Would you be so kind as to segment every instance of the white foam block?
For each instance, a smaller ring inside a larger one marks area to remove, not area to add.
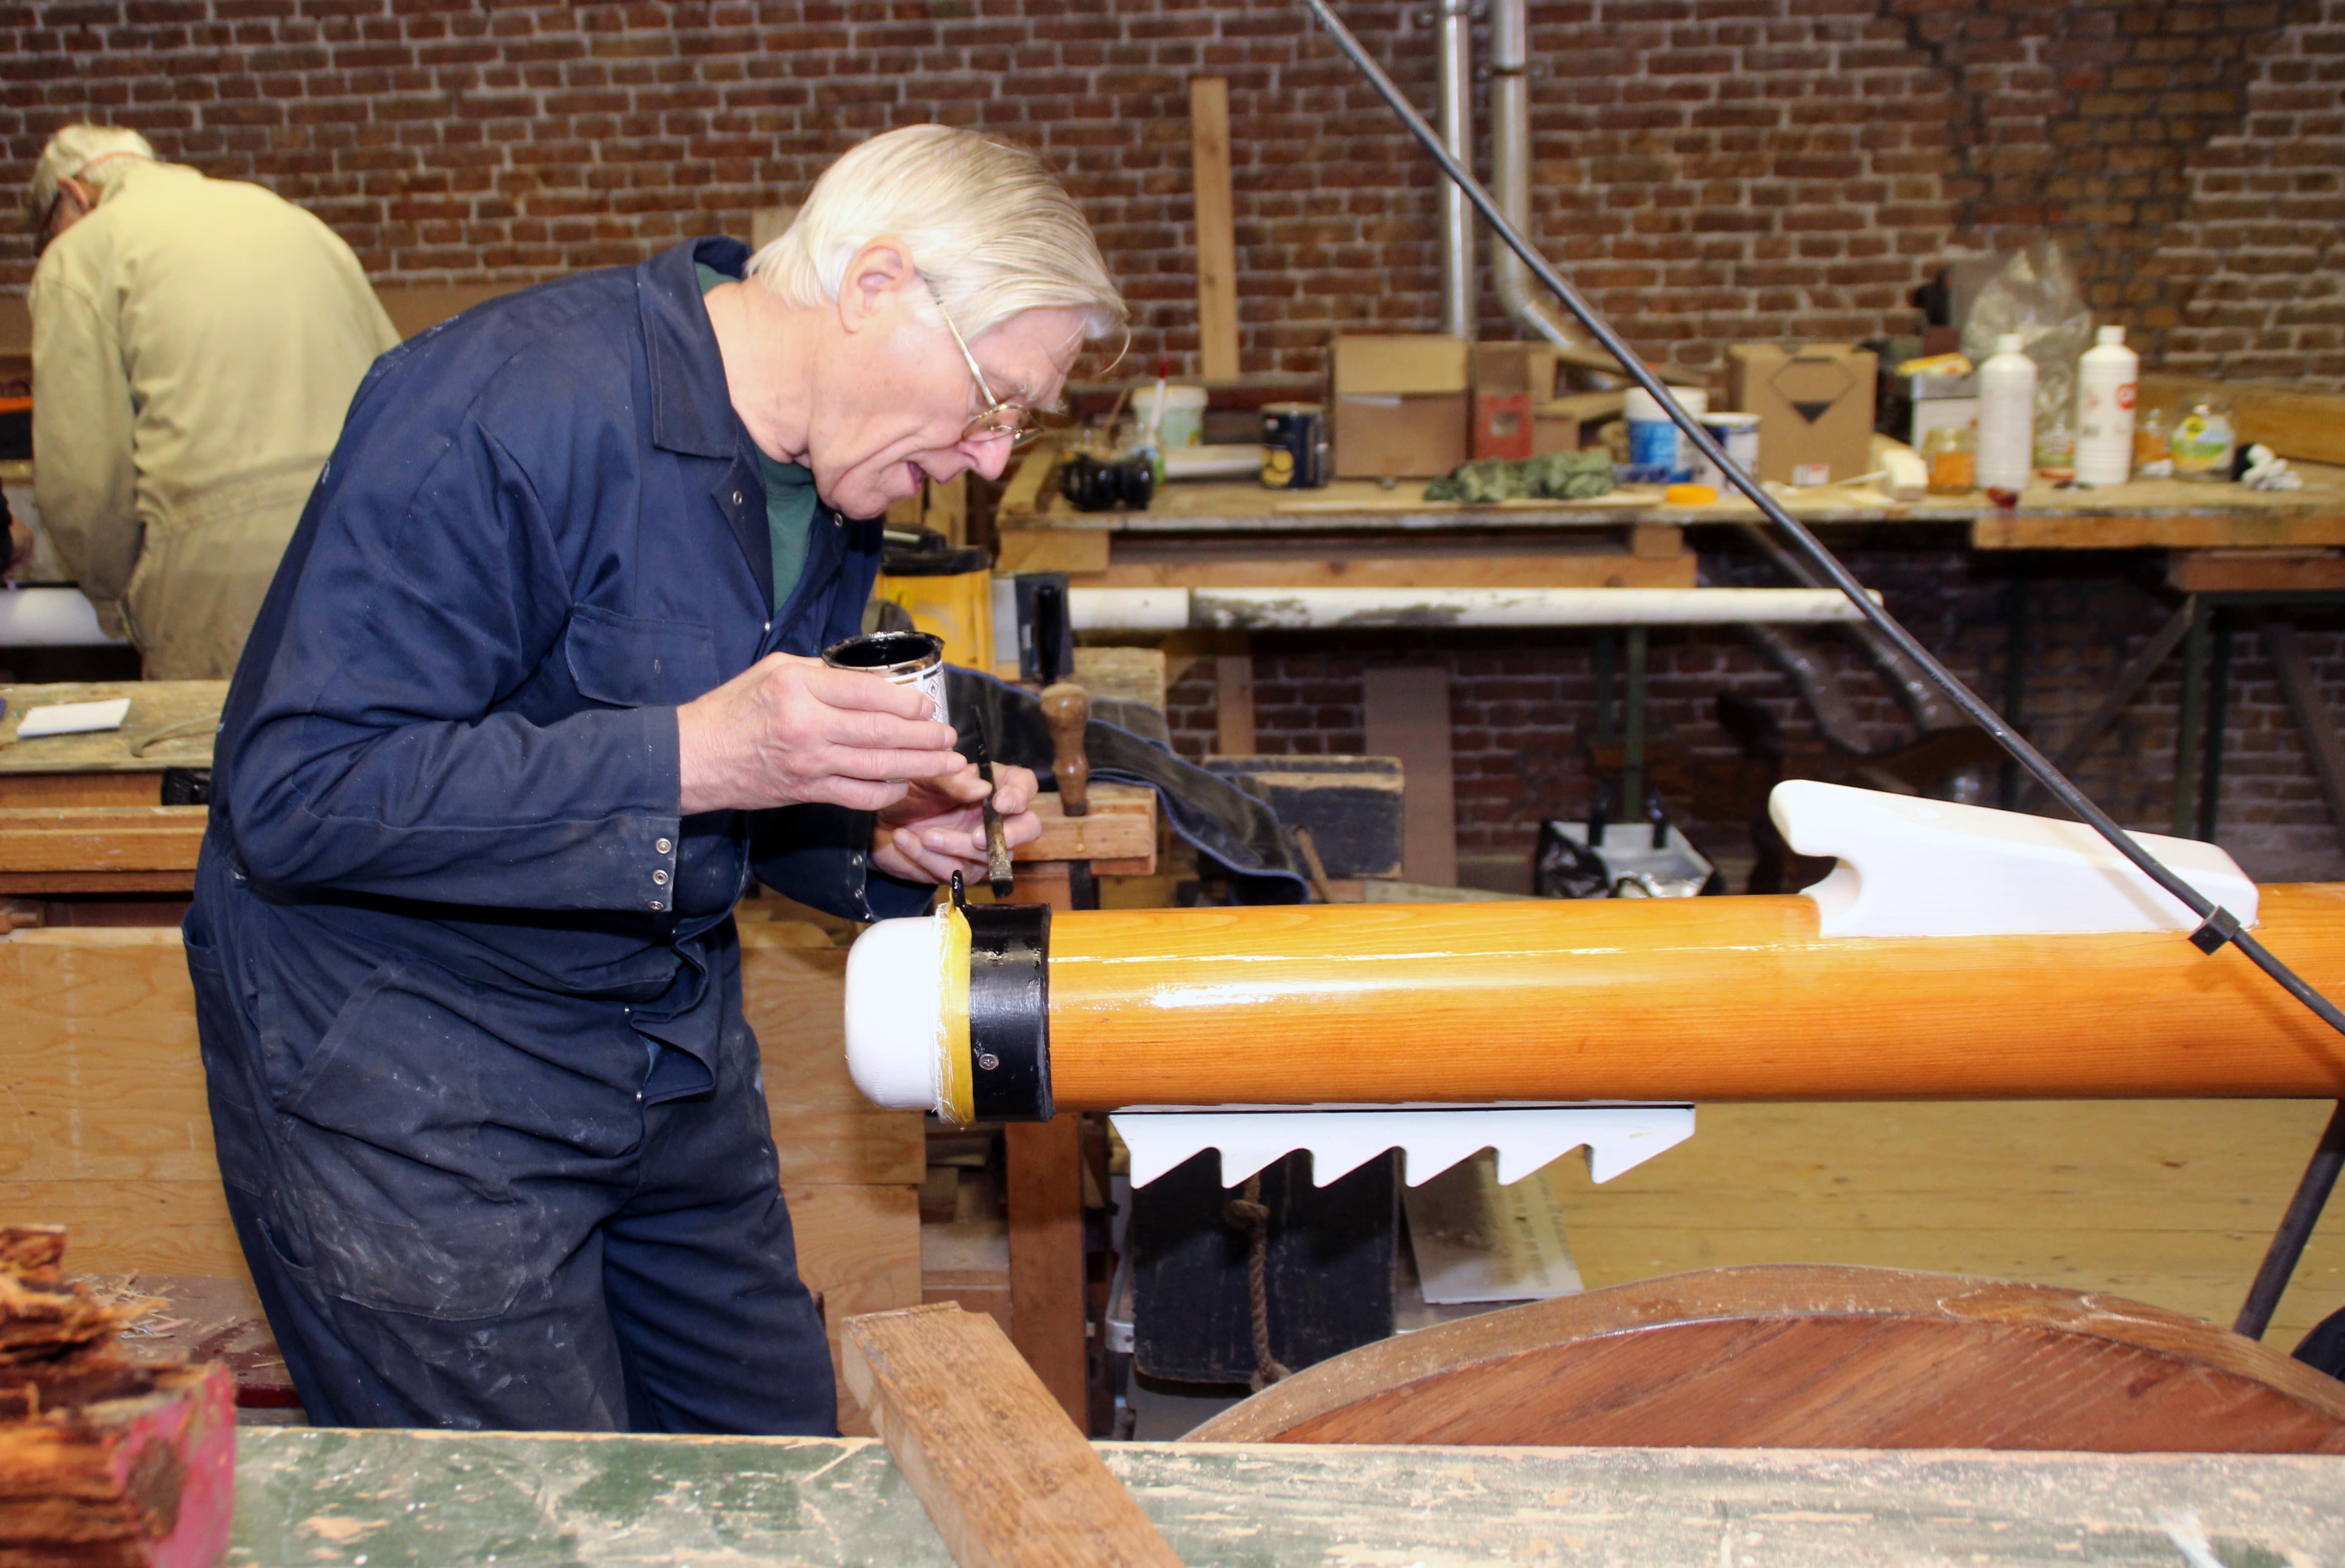
[[[127,717],[131,700],[125,698],[72,703],[49,704],[26,710],[16,732],[19,740],[73,733],[107,732],[120,729]]]
[[[1818,905],[1821,934],[1827,936],[1947,936],[2195,930],[2199,919],[2086,824],[1800,779],[1777,784],[1771,796],[1770,814],[1792,847],[1802,855],[1835,857],[1840,863],[1823,880],[1802,891]],[[2133,840],[2193,887],[2251,926],[2259,908],[2258,888],[2228,855],[2212,844],[2140,833]]]

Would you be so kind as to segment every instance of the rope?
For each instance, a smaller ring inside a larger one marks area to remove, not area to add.
[[[1259,1174],[1248,1179],[1239,1198],[1227,1200],[1223,1212],[1226,1224],[1249,1233],[1248,1294],[1255,1371],[1248,1384],[1255,1393],[1291,1374],[1290,1370],[1275,1359],[1270,1344],[1266,1274],[1269,1210],[1260,1200],[1261,1180]]]

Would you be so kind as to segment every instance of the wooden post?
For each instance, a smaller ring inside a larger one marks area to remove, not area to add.
[[[1081,1167],[1081,1116],[1069,1111],[1048,1122],[1010,1123],[1005,1129],[1011,1337],[1020,1353],[1079,1428],[1087,1425],[1089,1404]],[[1012,902],[1046,904],[1060,913],[1075,908],[1068,862],[1020,864]]]
[[[1402,761],[1404,784],[1404,875],[1412,882],[1454,886],[1457,878],[1455,795],[1447,667],[1440,665],[1371,666],[1365,673],[1365,745],[1369,754],[1396,756]]]
[[[1196,77],[1190,83],[1193,143],[1193,195],[1196,236],[1201,370],[1208,379],[1234,379],[1240,371],[1227,82],[1218,77]]]
[[[852,1393],[872,1411],[891,1455],[960,1568],[1180,1568],[1171,1547],[1081,1434],[1054,1410],[1051,1397],[988,1317],[940,1303],[853,1319],[845,1325],[845,1373]]]
[[[1224,755],[1254,754],[1256,746],[1254,693],[1254,659],[1249,652],[1218,654],[1213,661],[1216,686],[1216,752]]]

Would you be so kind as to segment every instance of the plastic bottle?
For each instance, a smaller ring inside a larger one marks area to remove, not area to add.
[[[2075,481],[2081,486],[2121,485],[2131,477],[2133,460],[2133,423],[2138,376],[2138,355],[2124,347],[2124,328],[2107,325],[2097,329],[2096,346],[2080,357]]]
[[[1976,479],[1980,488],[2020,491],[2027,486],[2035,470],[2034,424],[2036,377],[2035,362],[2023,351],[2023,338],[2016,333],[1999,336],[1995,353],[1980,366],[1978,375],[1980,410],[1977,430]]]

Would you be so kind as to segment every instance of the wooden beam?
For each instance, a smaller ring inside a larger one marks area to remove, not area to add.
[[[988,1318],[939,1303],[858,1318],[847,1323],[845,1370],[850,1391],[871,1411],[887,1448],[960,1568],[1180,1568],[1169,1544]]]
[[[2289,622],[2271,618],[2261,625],[2262,637],[2307,757],[2320,784],[2334,827],[2345,837],[2345,743],[2340,743],[2337,723],[2320,692],[2319,683]]]
[[[1213,661],[1216,687],[1216,751],[1221,754],[1240,755],[1254,754],[1256,750],[1254,693],[1254,661],[1251,652],[1218,654]]]
[[[1042,836],[1013,852],[1013,862],[1022,865],[1090,859],[1100,875],[1152,875],[1155,868],[1158,800],[1154,791],[1144,787],[1101,784],[1090,786],[1088,814],[1072,819],[1064,815],[1056,792],[1045,792],[1036,797],[1033,808],[1042,823]]]
[[[1119,561],[1072,579],[1072,587],[1287,588],[1292,587],[1508,588],[1568,588],[1593,587],[1685,588],[1696,587],[1696,556],[1683,548],[1680,528],[1639,529],[1630,551],[1560,551],[1546,553],[1494,552],[1478,555],[1425,552],[1357,556],[1326,552],[1315,558],[1263,555],[1218,557],[1193,550],[1187,559]],[[1680,536],[1673,545],[1664,535]]]
[[[2230,509],[2173,514],[2102,515],[2086,512],[2049,514],[1982,515],[1972,522],[1972,545],[1979,549],[2068,549],[2072,550],[2292,548],[2345,545],[2345,512],[2309,505],[2292,511],[2249,506],[2243,500]]]
[[[1366,753],[1401,759],[1404,781],[1404,875],[1409,882],[1454,886],[1457,876],[1455,794],[1450,724],[1449,678],[1447,665],[1371,665],[1364,674]]]
[[[2183,592],[2294,592],[2345,591],[2345,558],[2333,550],[2228,550],[2177,552],[2168,559],[2168,585]]]
[[[1196,235],[1201,373],[1208,379],[1234,378],[1241,372],[1236,295],[1236,264],[1231,171],[1232,157],[1226,80],[1216,77],[1195,77],[1190,83],[1193,148],[1193,197]]]
[[[127,806],[0,807],[0,873],[116,872],[193,871],[209,812],[207,806]]]
[[[1026,530],[1004,529],[998,534],[996,570],[1002,572],[1061,571],[1074,574],[1105,572],[1110,565],[1110,536],[1106,530],[1061,527]]]

